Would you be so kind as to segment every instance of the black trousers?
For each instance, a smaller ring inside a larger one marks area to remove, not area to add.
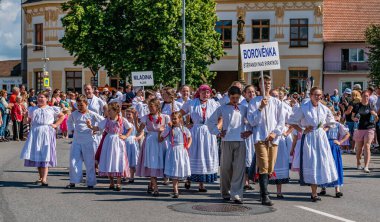
[[[23,139],[23,122],[13,121],[13,140],[19,140]]]

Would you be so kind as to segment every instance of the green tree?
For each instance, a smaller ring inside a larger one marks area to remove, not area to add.
[[[65,49],[75,58],[74,65],[81,65],[86,68],[89,68],[94,76],[102,66],[102,57],[101,52],[105,46],[99,39],[102,35],[103,30],[104,8],[106,5],[107,0],[72,0],[62,4],[62,9],[68,14],[62,18],[62,23],[65,30],[65,35],[60,41]]]
[[[369,50],[368,57],[368,61],[370,69],[370,77],[373,82],[376,86],[380,84],[380,25],[370,25],[366,30],[365,34],[366,40],[366,44],[367,42]]]
[[[62,41],[64,47],[77,58],[78,64],[88,64],[102,66],[113,76],[128,77],[132,71],[154,71],[155,84],[175,85],[181,80],[181,45],[182,26],[181,16],[182,0],[122,0],[100,1],[94,3],[90,0],[72,0],[65,4],[69,14],[63,18],[63,24],[66,30],[64,39]],[[187,0],[186,20],[187,24],[186,31],[186,37],[191,46],[187,48],[187,63],[186,82],[191,85],[197,85],[204,82],[209,82],[214,78],[214,74],[207,67],[223,55],[222,43],[219,35],[214,29],[216,21],[215,4],[214,0]],[[92,56],[94,62],[90,62]],[[89,57],[88,51],[92,53]]]

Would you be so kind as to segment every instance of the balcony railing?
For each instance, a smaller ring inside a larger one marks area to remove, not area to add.
[[[362,71],[368,71],[369,69],[368,63],[366,62],[325,62],[325,71],[330,72],[343,72]]]

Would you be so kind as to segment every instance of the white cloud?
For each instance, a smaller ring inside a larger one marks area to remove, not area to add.
[[[0,60],[15,59],[20,59],[20,55],[21,53],[20,49],[21,27],[21,2],[18,0],[0,0]]]

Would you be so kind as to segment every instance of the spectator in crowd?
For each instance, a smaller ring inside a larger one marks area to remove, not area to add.
[[[329,98],[331,98],[331,102],[333,103],[334,109],[336,112],[339,111],[339,106],[340,98],[338,89],[335,89],[333,95]]]
[[[16,99],[16,101],[13,106],[11,112],[11,119],[13,123],[13,140],[16,141],[23,140],[23,121],[24,109],[22,103],[22,98],[21,96],[17,96]]]
[[[357,170],[364,170],[365,174],[370,172],[369,168],[369,164],[371,155],[370,148],[371,144],[374,139],[375,135],[375,123],[378,119],[377,114],[374,107],[369,103],[370,96],[370,92],[366,91],[362,91],[362,97],[361,102],[356,104],[353,109],[352,113],[352,117],[354,121],[359,123],[357,129],[354,134],[354,139],[356,144],[357,152],[356,150],[357,164]],[[364,152],[364,169],[361,165],[361,160],[362,152]]]
[[[132,100],[134,99],[135,95],[133,91],[131,90],[133,89],[131,84],[127,84],[125,90],[125,101],[127,104],[132,105]]]
[[[37,102],[37,97],[35,93],[35,91],[32,87],[29,91],[28,106],[36,106]]]
[[[12,105],[7,103],[7,91],[5,90],[1,90],[0,93],[0,103],[1,119],[2,125],[1,123],[0,130],[0,142],[8,142],[8,140],[6,137],[6,130],[8,126],[8,119],[10,111],[10,107],[11,109]]]
[[[20,89],[17,87],[13,87],[12,92],[12,94],[9,98],[9,103],[13,103],[12,104],[16,103],[16,97],[20,95]]]

